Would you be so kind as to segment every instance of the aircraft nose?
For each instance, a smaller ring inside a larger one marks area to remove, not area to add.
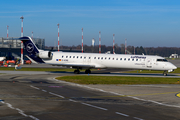
[[[173,69],[177,69],[178,68],[174,65],[173,64]]]
[[[171,69],[177,69],[177,67],[173,64],[171,62]]]

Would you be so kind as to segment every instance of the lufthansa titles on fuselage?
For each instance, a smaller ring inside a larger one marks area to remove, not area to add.
[[[146,59],[146,57],[142,56],[131,56],[131,58],[144,59]]]

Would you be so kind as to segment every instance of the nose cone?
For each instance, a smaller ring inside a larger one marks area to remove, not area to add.
[[[173,64],[173,69],[177,69],[178,68],[174,65]]]
[[[177,68],[174,64],[170,63],[169,68],[175,70],[173,69],[177,69]]]

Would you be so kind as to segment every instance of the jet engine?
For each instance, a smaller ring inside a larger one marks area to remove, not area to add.
[[[52,54],[51,51],[42,51],[38,53],[37,56],[43,59],[51,59],[52,58]]]

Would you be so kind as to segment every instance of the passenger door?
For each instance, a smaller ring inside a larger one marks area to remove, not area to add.
[[[147,63],[146,64],[147,68],[152,68],[152,59],[147,59]]]

